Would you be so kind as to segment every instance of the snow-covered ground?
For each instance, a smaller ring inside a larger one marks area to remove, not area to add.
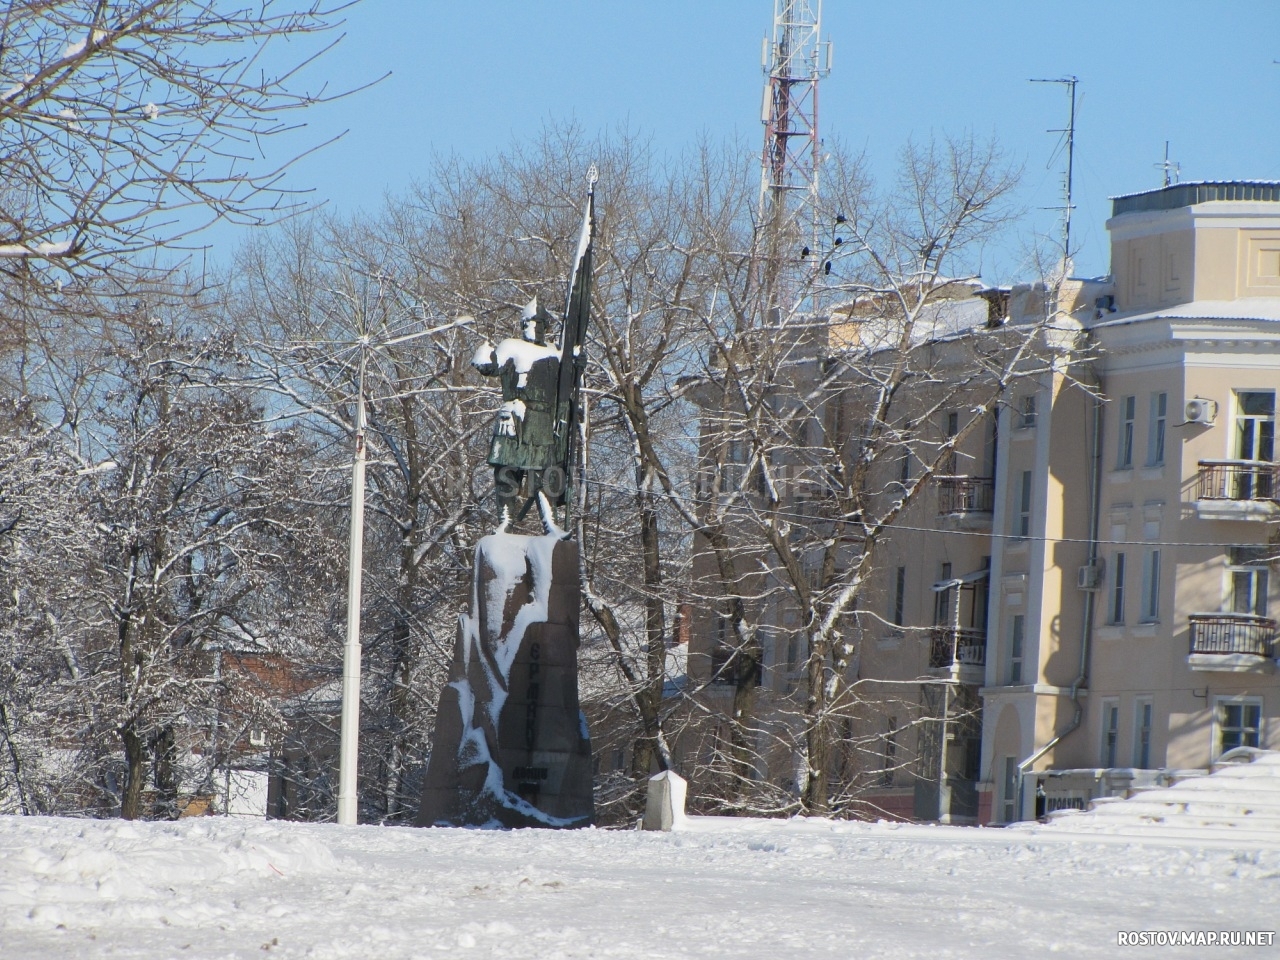
[[[805,821],[693,819],[675,833],[342,827],[206,818],[159,823],[0,817],[0,956],[7,960],[96,957],[129,958],[650,958],[704,957],[799,958],[1004,958],[1129,956],[1135,949],[1116,943],[1121,930],[1275,930],[1280,927],[1280,840],[1100,833],[1066,823],[1008,830]],[[1148,947],[1138,955],[1186,957],[1280,957],[1279,936],[1271,947]]]

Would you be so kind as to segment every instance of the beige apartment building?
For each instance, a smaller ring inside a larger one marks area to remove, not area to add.
[[[1062,283],[1038,372],[1014,382],[989,423],[973,430],[891,536],[865,598],[852,674],[871,691],[882,682],[894,697],[869,697],[857,724],[863,791],[871,810],[893,816],[963,823],[1004,823],[1202,770],[1236,745],[1280,748],[1280,704],[1275,613],[1280,607],[1280,577],[1271,575],[1280,551],[1280,505],[1275,446],[1276,393],[1280,390],[1280,182],[1185,183],[1114,199],[1111,219],[1112,277]],[[1010,328],[1045,317],[1042,286],[974,292],[1005,310]],[[763,649],[760,704],[765,714],[794,695],[794,675],[778,653]],[[967,413],[942,410],[927,427],[945,439]],[[691,653],[714,645],[710,627],[695,620]]]

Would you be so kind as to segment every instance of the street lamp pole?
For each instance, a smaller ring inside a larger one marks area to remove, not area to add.
[[[353,825],[357,823],[357,772],[360,705],[361,645],[360,632],[362,585],[366,452],[366,421],[364,387],[367,357],[367,344],[361,344],[358,381],[354,457],[352,475],[347,624],[343,663],[338,806],[338,824]]]
[[[358,795],[357,776],[360,711],[361,662],[362,652],[360,634],[362,587],[366,461],[367,456],[365,383],[368,351],[371,345],[367,334],[360,338],[360,356],[356,401],[355,444],[352,479],[347,620],[343,662],[339,760],[339,778],[337,822],[341,825],[355,825],[358,821]],[[473,323],[473,317],[463,316],[443,325],[381,341],[376,346],[384,347],[399,344]]]

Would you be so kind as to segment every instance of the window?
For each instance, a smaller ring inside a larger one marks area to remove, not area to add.
[[[1134,440],[1134,425],[1136,410],[1136,396],[1125,396],[1121,401],[1119,410],[1120,420],[1118,435],[1119,443],[1117,462],[1117,469],[1128,469],[1132,467],[1132,463]]]
[[[996,469],[999,442],[998,441],[998,426],[999,418],[993,413],[986,417],[983,456],[983,476],[994,477]]]
[[[721,485],[720,489],[722,493],[729,493],[741,486],[744,478],[744,466],[747,462],[749,451],[747,442],[739,439],[727,441],[724,454],[724,462],[721,468]]]
[[[721,609],[717,615],[717,641],[710,651],[711,683],[744,687],[761,685],[762,680],[761,659],[739,648],[739,642],[730,611]]]
[[[1167,417],[1167,405],[1168,397],[1167,393],[1162,392],[1153,394],[1151,398],[1151,411],[1150,426],[1148,434],[1148,465],[1154,466],[1163,464],[1165,459],[1165,444]]]
[[[1119,721],[1119,703],[1115,700],[1103,700],[1102,705],[1102,739],[1100,757],[1100,766],[1107,768],[1114,768],[1117,764],[1117,756]]]
[[[1227,608],[1229,612],[1266,616],[1268,608],[1269,580],[1268,549],[1264,547],[1231,547],[1228,554],[1229,595]]]
[[[1153,722],[1153,702],[1149,699],[1138,699],[1135,705],[1134,758],[1133,764],[1135,768],[1146,769],[1150,767],[1151,753],[1151,741]]]
[[[1126,555],[1122,551],[1113,554],[1111,584],[1111,590],[1108,622],[1117,625],[1125,623],[1125,575]]]
[[[1033,394],[1025,395],[1021,400],[1021,407],[1019,421],[1019,427],[1025,429],[1030,429],[1035,427],[1037,422],[1037,397]]]
[[[1017,816],[1017,796],[1018,766],[1017,757],[1007,755],[1004,759],[1004,772],[1002,788],[1002,822],[1011,823],[1015,821]]]
[[[1150,549],[1144,552],[1143,563],[1142,598],[1140,622],[1147,623],[1153,623],[1159,620],[1160,555],[1160,550]]]
[[[1235,459],[1270,463],[1274,460],[1275,393],[1270,391],[1240,391],[1236,395]],[[1235,473],[1233,498],[1238,500],[1269,499],[1274,495],[1271,470],[1239,469]]]
[[[988,607],[990,595],[989,577],[983,577],[973,583],[973,591],[970,612],[970,627],[975,630],[980,631],[985,641],[988,621]],[[979,565],[980,570],[990,570],[990,556],[983,556]]]
[[[947,454],[941,466],[941,474],[946,475],[955,475],[957,471],[957,453],[953,447]],[[946,437],[949,442],[959,434],[959,412],[948,412],[946,426]]]
[[[816,420],[813,424],[814,429],[811,431],[810,426],[811,420],[797,413],[794,418],[795,442],[796,447],[803,449],[810,446],[810,439],[811,433],[817,434],[817,425]]]
[[[1216,700],[1217,744],[1217,756],[1239,746],[1258,747],[1260,742],[1261,716],[1262,703],[1259,698],[1233,697]]]
[[[887,720],[887,730],[883,742],[883,763],[879,786],[890,787],[894,785],[894,773],[897,766],[896,754],[897,750],[896,738],[898,733],[896,717],[890,716]]]
[[[1022,471],[1018,497],[1018,509],[1015,519],[1014,535],[1019,538],[1029,537],[1031,525],[1032,471]]]
[[[1023,669],[1025,633],[1025,615],[1018,614],[1011,617],[1010,632],[1009,653],[1007,667],[1008,685],[1016,685],[1022,683],[1023,677]]]
[[[905,566],[898,566],[896,570],[892,604],[890,615],[891,622],[896,626],[901,627],[904,623],[905,594],[906,578],[906,570]]]
[[[934,625],[949,625],[952,621],[954,592],[956,588],[952,587],[942,590],[935,591],[935,602]],[[940,565],[940,581],[944,582],[952,579],[952,563],[946,562]]]
[[[1275,396],[1272,391],[1241,391],[1236,394],[1237,415],[1236,420],[1236,459],[1272,462],[1274,454]]]

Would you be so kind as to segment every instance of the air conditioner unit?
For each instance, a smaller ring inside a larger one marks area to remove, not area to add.
[[[1194,397],[1186,401],[1184,413],[1184,419],[1188,423],[1211,425],[1217,416],[1218,405],[1216,401],[1198,397]]]
[[[1085,565],[1078,568],[1077,586],[1080,590],[1091,591],[1098,590],[1102,584],[1103,574],[1103,563],[1100,559]]]

